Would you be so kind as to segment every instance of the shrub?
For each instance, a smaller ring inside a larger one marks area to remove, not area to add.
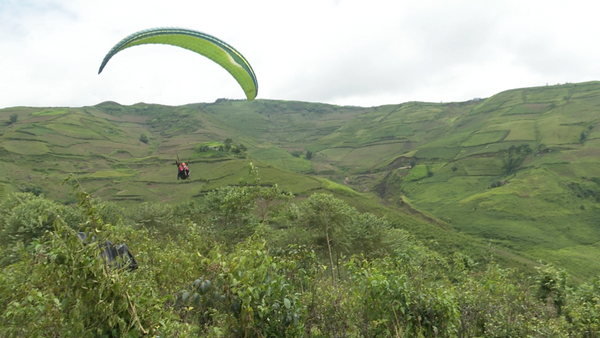
[[[32,241],[41,237],[44,233],[53,229],[52,224],[59,218],[71,224],[75,224],[81,220],[81,216],[73,209],[67,206],[61,205],[42,196],[37,196],[31,193],[11,193],[0,205],[0,245],[4,248],[0,266],[3,266],[16,260],[17,256],[14,250],[19,244],[27,246]]]
[[[18,114],[16,113],[9,115],[9,119],[8,124],[10,125],[16,123],[18,118]]]
[[[389,257],[372,261],[353,259],[347,265],[352,281],[352,286],[360,305],[356,310],[359,314],[359,326],[362,336],[369,337],[409,336],[414,337],[426,336],[431,337],[455,337],[460,321],[460,313],[455,296],[444,280],[429,280],[425,274],[405,271],[405,262]]]
[[[579,337],[597,337],[600,330],[600,281],[597,277],[592,280],[580,286],[574,293],[571,301],[566,308],[566,317],[570,325],[571,335]]]
[[[66,224],[59,216],[54,220],[53,231],[47,232],[40,238],[32,241],[31,249],[23,253],[23,260],[3,269],[0,275],[0,337],[125,337],[139,337],[149,335],[177,336],[187,330],[177,322],[176,318],[165,306],[165,299],[157,298],[151,282],[135,273],[131,273],[126,269],[109,268],[101,254],[101,248],[94,243],[84,244],[77,235],[75,228],[97,225],[103,226],[93,228],[93,235],[102,238],[109,238],[115,242],[121,242],[125,236],[131,236],[131,228],[102,225],[91,204],[81,203],[90,218],[80,224]]]
[[[182,290],[177,296],[177,306],[193,306],[196,310],[192,313],[198,326],[204,326],[208,323],[218,324],[218,330],[229,336],[258,337],[297,337],[303,334],[307,308],[299,302],[299,294],[294,283],[287,277],[293,274],[296,281],[303,279],[302,270],[298,270],[298,261],[286,255],[275,257],[270,254],[265,242],[258,237],[253,236],[240,245],[229,255],[223,256],[218,247],[202,260],[204,264],[200,278],[196,279],[187,290]]]

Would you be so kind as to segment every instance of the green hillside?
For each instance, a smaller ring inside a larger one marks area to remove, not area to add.
[[[249,161],[258,164],[263,185],[276,184],[302,199],[314,192],[331,191],[358,209],[383,215],[441,252],[450,253],[458,249],[478,255],[492,247],[503,263],[528,270],[540,260],[565,268],[576,277],[585,280],[600,273],[600,264],[593,259],[600,254],[600,229],[597,225],[600,196],[600,168],[597,164],[600,151],[600,82],[583,83],[509,90],[483,100],[448,103],[411,102],[369,108],[336,106],[316,103],[268,100],[243,101],[227,100],[174,107],[140,103],[129,107],[110,102],[82,108],[51,108],[17,107],[0,110],[0,171],[0,195],[13,191],[32,191],[65,203],[74,202],[70,187],[60,183],[72,172],[93,196],[127,205],[144,201],[179,203],[202,196],[220,186],[235,184],[246,175]],[[177,157],[190,163],[191,181],[177,181],[174,162]],[[229,138],[235,149],[248,149],[239,152],[219,150]],[[18,121],[9,125],[9,117],[15,113]]]
[[[238,180],[248,175],[248,163],[252,162],[259,167],[262,185],[278,184],[282,190],[291,192],[298,198],[305,198],[314,193],[325,192],[334,194],[360,210],[389,216],[395,227],[413,229],[425,238],[449,244],[443,249],[449,251],[459,247],[479,252],[485,249],[484,243],[471,245],[473,239],[462,236],[449,229],[439,233],[437,224],[429,224],[427,220],[383,207],[370,194],[362,195],[345,185],[336,183],[323,177],[303,173],[313,172],[312,163],[305,155],[295,157],[292,152],[303,148],[299,138],[309,143],[311,137],[316,138],[357,115],[360,109],[313,105],[321,108],[312,112],[291,110],[288,106],[304,107],[304,104],[273,101],[254,102],[222,100],[213,104],[199,104],[177,107],[141,104],[122,106],[113,102],[106,102],[93,107],[73,108],[32,108],[20,107],[0,110],[0,120],[8,121],[10,115],[18,114],[17,122],[0,128],[0,166],[6,174],[1,178],[2,192],[30,191],[67,204],[76,201],[69,185],[60,184],[72,173],[86,190],[99,199],[127,206],[142,202],[180,203],[199,198],[219,187],[238,184]],[[273,135],[257,133],[256,129],[284,123],[276,121],[279,115],[289,115],[289,131]],[[176,157],[188,163],[191,171],[191,179],[184,181],[176,180]],[[244,145],[247,151],[240,153],[218,150],[229,137],[234,146]],[[267,110],[272,122],[249,124],[243,122],[255,119]],[[306,125],[301,129],[293,129],[297,120],[306,115]],[[293,137],[294,146],[283,147],[285,137]],[[147,143],[140,141],[142,134],[146,135]],[[246,114],[240,114],[237,109],[246,110]],[[332,112],[333,116],[327,116],[326,112]],[[248,130],[241,130],[247,124]]]
[[[590,83],[512,90],[498,94],[485,100],[460,104],[430,105],[429,114],[421,114],[427,122],[407,123],[415,133],[402,142],[403,147],[410,143],[415,148],[383,167],[373,169],[387,171],[389,175],[380,185],[386,186],[382,195],[392,200],[402,195],[418,208],[451,223],[457,230],[491,240],[532,259],[555,263],[586,277],[595,276],[600,267],[594,258],[600,253],[600,230],[597,225],[599,191],[598,129],[600,84]],[[509,150],[529,146],[531,152],[519,158]],[[411,169],[398,169],[408,163],[407,157],[419,164]],[[427,129],[425,123],[438,124],[420,137],[418,132]],[[458,115],[450,113],[450,109],[460,109],[464,109]],[[422,174],[425,164],[430,173]],[[512,159],[514,163],[511,169],[506,168]],[[410,116],[410,110],[402,115]]]

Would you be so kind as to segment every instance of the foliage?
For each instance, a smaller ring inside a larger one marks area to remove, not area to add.
[[[21,190],[22,192],[26,192],[34,194],[35,196],[39,196],[43,194],[43,188],[39,186],[35,185],[28,185],[21,187],[20,191]]]
[[[207,142],[199,144],[194,148],[197,153],[209,153],[211,157],[223,157],[230,153],[240,155],[246,152],[247,148],[242,144],[234,144],[232,138],[227,138],[222,144],[217,142]]]
[[[378,337],[401,336],[421,337],[425,336],[438,337],[452,337],[456,335],[460,319],[460,313],[454,295],[446,281],[430,281],[425,278],[426,274],[416,274],[408,272],[404,261],[391,257],[387,257],[380,260],[351,260],[348,264],[349,273],[355,286],[356,297],[360,299],[359,312],[361,335],[365,337]]]
[[[126,217],[137,226],[140,227],[152,228],[156,230],[164,232],[166,230],[171,226],[173,207],[170,205],[162,203],[157,203],[143,202],[127,210]]]
[[[200,153],[209,151],[209,149],[210,149],[208,145],[199,145],[196,147],[196,151]]]
[[[515,172],[522,164],[526,156],[532,152],[528,144],[523,144],[519,146],[511,146],[506,153],[507,154],[502,167],[503,171],[507,174],[511,174]]]
[[[490,186],[490,188],[496,188],[501,187],[509,183],[508,181],[504,180],[502,181],[497,181],[493,182]]]
[[[234,243],[252,234],[258,225],[257,221],[253,216],[254,207],[256,202],[256,198],[247,187],[242,187],[226,186],[209,193],[205,198],[206,202],[205,213],[208,217],[209,226],[231,243]]]
[[[225,151],[230,151],[232,146],[233,140],[231,138],[227,138],[223,143]]]
[[[568,275],[564,270],[557,269],[551,265],[547,265],[542,267],[537,267],[538,273],[536,282],[537,286],[537,296],[540,300],[551,302],[555,307],[557,314],[561,314],[566,302]]]
[[[403,230],[392,229],[388,221],[373,214],[360,212],[343,201],[327,194],[315,194],[304,200],[290,203],[291,195],[285,194],[276,186],[261,186],[256,166],[249,164],[249,180],[240,180],[238,186],[223,187],[206,196],[205,202],[195,201],[176,205],[143,203],[125,209],[93,198],[74,180],[73,187],[77,192],[80,213],[34,194],[20,193],[8,195],[1,203],[4,224],[16,214],[21,220],[34,219],[37,212],[54,220],[49,229],[31,227],[27,247],[20,241],[8,243],[19,258],[4,266],[0,273],[0,337],[32,336],[131,337],[151,336],[172,337],[195,335],[211,337],[408,337],[535,337],[570,336],[597,337],[600,329],[599,305],[600,283],[595,279],[577,288],[570,287],[567,273],[550,265],[539,267],[536,277],[528,279],[512,270],[501,268],[494,262],[478,264],[461,252],[447,259],[419,244]],[[100,253],[99,243],[106,239],[118,243],[127,243],[141,265],[135,272],[110,267]],[[86,244],[77,237],[77,230],[85,231],[92,240]]]
[[[3,266],[16,260],[18,257],[15,250],[21,246],[28,246],[32,241],[41,237],[44,233],[53,229],[52,224],[59,218],[71,223],[76,223],[80,218],[79,214],[69,207],[61,205],[42,196],[37,196],[31,193],[11,193],[0,203],[0,245],[3,249],[2,254],[2,260],[0,260],[0,266]]]
[[[176,336],[185,330],[174,320],[175,316],[163,308],[165,299],[156,298],[154,292],[127,270],[110,268],[100,253],[100,247],[93,241],[87,244],[80,240],[73,228],[77,228],[76,224],[68,225],[58,216],[54,222],[54,229],[32,243],[31,249],[23,253],[23,260],[4,268],[0,277],[0,303],[3,309],[0,315],[0,336],[12,337],[31,336],[127,337],[139,337],[150,334]],[[80,204],[89,218],[80,225],[93,226],[85,229],[90,234],[102,238],[110,237],[116,242],[130,234],[128,229],[102,224],[87,194],[83,193],[80,197]]]
[[[582,144],[584,144],[587,138],[587,136],[586,131],[582,131],[580,135],[579,142]]]
[[[16,113],[14,113],[10,115],[8,122],[9,125],[16,123],[18,118],[18,114]]]
[[[140,136],[139,141],[146,144],[149,142],[147,135],[144,133],[143,132]]]
[[[308,269],[315,265],[314,254],[309,252],[302,260],[298,260],[302,251],[292,247],[278,256],[270,255],[265,242],[253,236],[242,243],[229,255],[223,256],[218,248],[202,259],[201,277],[195,280],[188,289],[180,292],[177,298],[177,304],[194,306],[194,311],[190,314],[201,327],[218,321],[227,336],[239,335],[245,337],[292,337],[301,336],[304,329],[305,307],[300,304],[296,287],[306,282]]]
[[[249,236],[254,233],[260,223],[266,224],[270,216],[274,215],[294,196],[290,193],[285,193],[275,184],[270,187],[261,186],[257,168],[251,162],[248,166],[249,179],[253,180],[251,184],[244,179],[240,179],[239,186],[227,186],[219,188],[207,194],[205,198],[205,212],[210,226],[223,238],[230,242],[236,242]]]
[[[343,251],[347,251],[350,245],[349,231],[346,231],[349,226],[356,211],[341,200],[337,199],[332,194],[314,194],[305,202],[300,210],[298,217],[298,222],[304,226],[317,236],[316,241],[327,248],[329,259],[332,284],[335,286],[335,269],[333,259],[333,252],[337,253]]]
[[[387,240],[394,237],[390,236],[391,227],[386,219],[378,217],[370,213],[358,213],[353,220],[352,227],[349,232],[351,243],[351,251],[356,254],[361,254],[368,257],[376,257],[386,255],[391,247]]]
[[[369,213],[362,214],[342,200],[336,198],[330,194],[312,194],[300,207],[293,206],[289,210],[288,216],[292,222],[305,228],[310,235],[310,244],[327,249],[332,284],[335,285],[335,271],[339,269],[334,262],[334,256],[338,262],[339,256],[351,253],[360,253],[370,256],[375,256],[386,250],[385,237],[390,228],[386,220]]]
[[[537,299],[526,279],[509,269],[502,269],[492,261],[482,273],[475,273],[469,268],[470,264],[464,264],[464,256],[455,258],[455,266],[457,299],[461,315],[461,324],[458,332],[460,337],[484,336],[489,337],[515,337],[538,336],[543,337],[566,336],[567,326],[563,318],[556,317],[556,312]]]
[[[597,277],[582,285],[573,293],[570,303],[566,308],[566,318],[570,325],[570,331],[573,336],[591,338],[600,336],[600,281]]]

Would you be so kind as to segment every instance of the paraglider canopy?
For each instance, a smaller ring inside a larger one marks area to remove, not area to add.
[[[148,44],[166,44],[181,47],[205,56],[220,65],[232,75],[244,91],[248,100],[252,100],[257,96],[258,86],[256,77],[252,68],[249,63],[241,54],[228,44],[210,35],[192,30],[180,28],[153,28],[140,31],[132,34],[128,36],[115,45],[105,56],[99,69],[98,74],[100,74],[110,59],[119,52],[127,48],[139,45]]]

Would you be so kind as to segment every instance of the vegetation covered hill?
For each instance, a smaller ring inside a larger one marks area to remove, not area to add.
[[[388,217],[394,227],[410,229],[420,238],[443,244],[442,252],[453,253],[458,247],[472,251],[474,256],[481,257],[486,245],[474,238],[459,234],[442,224],[432,223],[421,214],[411,215],[384,207],[374,195],[357,193],[346,185],[337,183],[322,176],[305,174],[314,172],[311,161],[307,159],[303,145],[328,133],[362,112],[363,108],[345,108],[295,102],[263,101],[236,101],[220,100],[212,104],[199,104],[177,107],[143,104],[123,106],[113,102],[106,102],[93,107],[75,108],[34,108],[20,107],[0,110],[0,121],[16,116],[14,122],[0,128],[0,165],[5,173],[0,186],[5,194],[18,191],[40,194],[66,204],[72,204],[75,200],[70,184],[63,185],[63,180],[72,173],[95,198],[125,206],[137,205],[141,202],[184,204],[198,199],[217,188],[229,185],[239,185],[239,179],[246,176],[248,163],[252,162],[260,168],[262,185],[269,186],[276,184],[284,191],[291,192],[300,200],[316,193],[332,193],[359,209]],[[177,180],[175,161],[178,157],[189,164],[192,176],[188,181]],[[274,125],[285,131],[271,134],[265,131]],[[299,128],[298,121],[303,119],[305,125]]]
[[[397,226],[405,228],[443,252],[474,246],[482,250],[489,241],[498,255],[512,261],[511,265],[529,269],[540,260],[564,267],[582,281],[598,274],[600,265],[594,258],[600,254],[600,229],[597,224],[600,173],[597,164],[600,137],[597,112],[600,99],[600,82],[508,90],[487,99],[456,103],[433,103],[415,102],[368,108],[273,100],[237,101],[227,100],[173,107],[140,103],[132,106],[124,106],[111,102],[83,108],[47,108],[17,107],[0,110],[0,121],[7,121],[0,129],[0,169],[4,173],[0,193],[29,190],[66,203],[75,201],[67,187],[59,184],[70,173],[74,173],[90,193],[106,201],[116,201],[125,205],[144,201],[182,203],[202,196],[218,187],[237,183],[245,174],[248,161],[261,167],[262,185],[276,184],[301,198],[316,192],[331,191],[362,210],[372,210],[397,220]],[[177,157],[190,163],[191,181],[177,181],[174,162]]]
[[[431,127],[423,139],[413,135],[403,144],[415,144],[414,148],[387,166],[387,175],[379,186],[381,194],[395,200],[401,194],[415,207],[433,214],[451,224],[458,230],[492,240],[529,257],[559,264],[582,276],[589,277],[596,275],[600,267],[594,258],[600,254],[600,229],[597,225],[600,187],[598,183],[600,141],[598,132],[600,89],[599,84],[595,82],[548,87],[521,89],[504,92],[482,101],[466,103],[467,108],[458,117],[449,112],[430,119],[429,123],[438,123],[442,127]],[[411,170],[390,168],[407,163],[408,158],[416,160],[416,164]],[[447,104],[444,109],[456,109],[457,105]]]
[[[416,102],[368,108],[270,100],[242,101],[225,100],[175,107],[147,104],[124,106],[111,102],[80,108],[15,107],[0,110],[0,219],[0,336],[91,336],[325,337],[427,336],[436,337],[578,336],[595,337],[600,333],[599,303],[600,229],[597,225],[600,197],[600,172],[598,168],[600,82],[509,90],[483,100],[444,104]],[[110,262],[101,246],[85,244],[76,234],[81,230],[90,238],[128,244],[139,262],[139,269],[130,272],[125,261]],[[186,161],[192,171],[190,180],[176,180],[175,159]]]

